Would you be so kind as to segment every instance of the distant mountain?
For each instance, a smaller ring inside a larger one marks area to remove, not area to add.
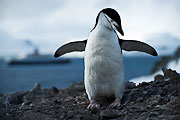
[[[28,52],[32,51],[30,47],[26,47],[28,46],[24,43],[24,40],[22,40],[18,39],[4,31],[0,30],[0,56],[13,56],[19,54],[24,54]]]
[[[178,38],[170,34],[166,33],[161,33],[163,34],[157,34],[153,35],[145,40],[146,41],[155,48],[160,56],[165,55],[171,55],[175,52],[178,47],[180,47],[180,38]]]

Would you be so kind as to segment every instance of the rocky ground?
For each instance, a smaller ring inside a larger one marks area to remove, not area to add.
[[[113,109],[108,107],[108,106],[112,100],[106,100],[104,99],[100,100],[101,105],[100,109],[90,110],[85,109],[89,103],[82,83],[75,83],[70,87],[65,89],[59,90],[53,86],[51,89],[44,89],[43,91],[38,83],[31,91],[23,92],[15,92],[5,95],[0,95],[0,120],[48,120],[71,119],[77,119],[87,120],[106,119],[110,119],[117,120],[115,119],[130,120],[180,120],[180,75],[174,71],[170,69],[163,70],[164,75],[156,75],[153,81],[148,83],[144,82],[136,86],[135,83],[127,82],[125,92],[122,101],[122,105],[118,108]]]

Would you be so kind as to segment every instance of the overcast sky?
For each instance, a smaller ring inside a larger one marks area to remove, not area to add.
[[[152,43],[149,38],[150,38],[154,35],[167,35],[172,36],[178,40],[180,37],[180,1],[178,0],[0,0],[0,42],[1,40],[0,49],[0,56],[5,55],[19,54],[28,52],[32,48],[29,48],[23,41],[30,40],[35,44],[40,47],[41,53],[53,53],[57,47],[70,41],[87,39],[89,31],[94,27],[96,17],[99,11],[104,8],[109,7],[116,9],[119,13],[121,17],[122,23],[122,27],[124,31],[125,36],[121,38],[134,39],[147,42],[148,43]],[[162,40],[159,42],[154,40],[155,44],[161,44]],[[163,41],[167,43],[167,39]]]

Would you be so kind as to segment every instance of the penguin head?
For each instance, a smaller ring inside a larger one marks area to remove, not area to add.
[[[117,11],[111,8],[106,8],[101,11],[101,13],[102,11],[105,15],[107,19],[108,19],[112,26],[114,30],[116,30],[123,36],[124,36],[124,32],[123,32],[121,24],[121,20],[120,16]]]
[[[104,24],[107,28],[111,28],[118,31],[123,37],[124,35],[124,33],[122,29],[120,16],[117,11],[111,8],[106,8],[102,10],[101,10],[98,15],[96,19],[96,23],[94,28],[93,29],[96,27],[97,23],[101,21],[101,22],[105,23]]]

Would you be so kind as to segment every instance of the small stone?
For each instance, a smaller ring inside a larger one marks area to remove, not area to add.
[[[144,98],[143,97],[139,97],[135,100],[138,102],[140,102],[144,100]]]
[[[151,117],[158,116],[160,114],[157,112],[150,112],[149,115]]]
[[[176,77],[179,76],[177,72],[173,70],[164,68],[162,70],[164,74],[164,78],[166,79],[171,78],[171,79]]]
[[[57,104],[61,104],[62,101],[58,99],[55,99],[53,102]]]
[[[160,74],[159,74],[155,76],[154,79],[156,81],[160,81],[161,79],[161,83],[163,79],[164,81],[164,76]]]
[[[144,87],[149,85],[149,83],[145,82],[143,82],[139,84],[138,87]]]
[[[132,82],[127,82],[126,84],[126,88],[129,89],[135,88],[136,86],[136,84]]]
[[[34,106],[32,103],[28,105],[31,107]]]
[[[56,87],[52,87],[49,91],[50,91],[50,94],[55,94],[59,92],[59,91]]]
[[[143,94],[147,94],[148,92],[147,91],[143,91]]]
[[[45,87],[43,91],[45,92],[48,92],[48,89],[46,88]]]
[[[153,105],[158,104],[161,99],[161,95],[153,95],[153,96],[149,98],[145,101],[147,104],[152,106]]]
[[[31,101],[26,101],[21,104],[22,105],[28,105],[32,103]]]

